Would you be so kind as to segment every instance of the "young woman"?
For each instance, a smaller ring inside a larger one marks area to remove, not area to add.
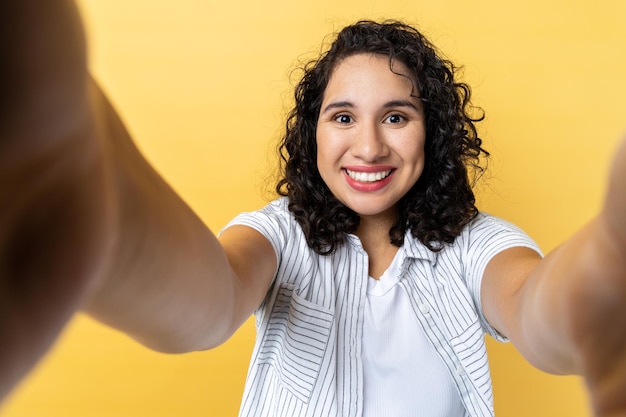
[[[481,307],[481,286],[484,276],[494,280],[484,296],[499,296],[499,280],[518,279],[488,264],[495,255],[528,268],[540,258],[535,244],[515,227],[477,212],[466,166],[476,164],[483,151],[469,111],[469,87],[454,81],[452,65],[438,57],[433,47],[414,29],[397,22],[377,23],[364,21],[343,29],[328,52],[308,68],[298,89],[282,147],[286,172],[277,189],[284,197],[259,212],[239,216],[221,235],[225,245],[236,240],[251,227],[262,234],[253,238],[262,249],[268,239],[274,248],[261,256],[275,260],[276,275],[258,313],[258,336],[241,415],[277,415],[289,408],[287,415],[323,415],[408,416],[416,414],[435,416],[492,415],[492,394],[483,336],[486,331],[502,339],[488,321],[505,324],[494,305],[494,317],[484,317]]]
[[[359,22],[342,30],[328,52],[309,66],[296,90],[296,105],[289,117],[283,144],[284,176],[276,188],[283,196],[258,212],[242,214],[223,230],[218,240],[143,159],[103,95],[87,74],[79,22],[71,3],[47,1],[45,13],[32,14],[27,0],[5,12],[20,29],[14,47],[2,49],[8,63],[5,81],[20,97],[4,113],[0,159],[2,169],[1,252],[3,299],[2,345],[3,395],[46,349],[72,312],[80,308],[156,350],[180,352],[211,348],[225,341],[253,312],[257,314],[258,335],[241,410],[242,416],[371,416],[376,415],[485,416],[494,413],[483,333],[511,340],[530,362],[549,372],[582,374],[587,381],[597,415],[608,416],[626,412],[623,390],[626,386],[626,243],[624,147],[618,152],[604,209],[583,229],[543,260],[536,245],[516,227],[476,210],[469,180],[484,152],[469,107],[469,88],[454,80],[454,70],[417,30],[397,22]],[[50,35],[35,67],[27,51],[47,38],[33,37],[29,27]],[[24,334],[23,328],[42,330]]]

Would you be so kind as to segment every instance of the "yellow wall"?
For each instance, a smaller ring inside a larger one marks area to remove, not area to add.
[[[81,0],[90,39],[92,70],[108,91],[148,158],[215,231],[240,211],[258,208],[268,199],[265,186],[272,156],[271,146],[281,128],[283,110],[290,98],[288,72],[299,58],[317,50],[320,40],[334,29],[359,18],[397,17],[419,25],[451,58],[465,66],[465,78],[474,86],[475,102],[487,110],[487,119],[480,129],[493,155],[490,173],[479,189],[481,208],[523,226],[547,252],[589,218],[600,207],[608,158],[626,124],[624,100],[626,93],[626,3],[621,0],[597,2],[586,0],[467,1],[381,0],[220,1],[204,0]],[[250,321],[229,343],[213,351],[180,356],[154,354],[119,334],[79,315],[43,362],[15,392],[0,412],[3,417],[153,417],[236,416],[254,332]],[[501,416],[588,416],[584,391],[578,379],[548,376],[527,366],[509,345],[490,344],[497,412]]]

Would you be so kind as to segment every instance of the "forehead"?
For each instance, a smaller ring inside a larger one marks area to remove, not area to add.
[[[329,96],[347,94],[366,94],[370,96],[385,93],[401,94],[407,98],[418,95],[414,78],[405,64],[398,60],[391,60],[387,55],[368,53],[361,53],[346,57],[337,63],[333,69],[324,95],[326,100]]]

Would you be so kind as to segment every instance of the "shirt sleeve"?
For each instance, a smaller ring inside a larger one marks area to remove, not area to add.
[[[221,229],[218,235],[222,233],[228,228],[237,225],[242,225],[250,227],[256,230],[264,236],[270,243],[274,249],[277,259],[280,264],[282,248],[286,246],[289,235],[289,231],[291,228],[290,215],[287,209],[287,201],[284,197],[273,201],[258,211],[244,212],[238,215]]]
[[[468,228],[464,231],[466,267],[465,273],[467,285],[474,300],[481,323],[486,332],[499,341],[505,342],[509,340],[497,331],[494,327],[489,324],[483,312],[481,296],[481,287],[484,272],[489,261],[497,254],[507,249],[515,247],[524,247],[532,249],[543,256],[539,246],[523,231],[518,227],[502,219],[481,213],[470,224]]]
[[[287,207],[288,202],[286,198],[281,198],[271,202],[267,205],[258,211],[244,212],[238,215],[223,227],[218,234],[218,236],[230,227],[237,225],[243,225],[254,229],[260,233],[269,241],[273,248],[276,256],[277,266],[281,263],[284,251],[288,244],[293,226],[293,221]],[[276,278],[276,273],[272,280],[270,287],[274,285]],[[262,308],[265,303],[265,299],[257,311]]]

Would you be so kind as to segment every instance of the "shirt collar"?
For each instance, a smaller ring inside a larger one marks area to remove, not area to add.
[[[430,261],[432,264],[436,264],[438,252],[433,252],[416,238],[412,236],[411,231],[407,230],[405,234],[404,243],[404,248],[406,256],[417,259],[422,259]]]
[[[399,249],[403,249],[405,253],[405,258],[421,259],[429,261],[434,265],[437,262],[438,252],[434,252],[429,249],[416,238],[413,237],[410,230],[407,230],[405,234],[403,247]],[[363,252],[364,251],[360,240],[355,234],[347,234],[348,239],[348,243],[358,250]]]

